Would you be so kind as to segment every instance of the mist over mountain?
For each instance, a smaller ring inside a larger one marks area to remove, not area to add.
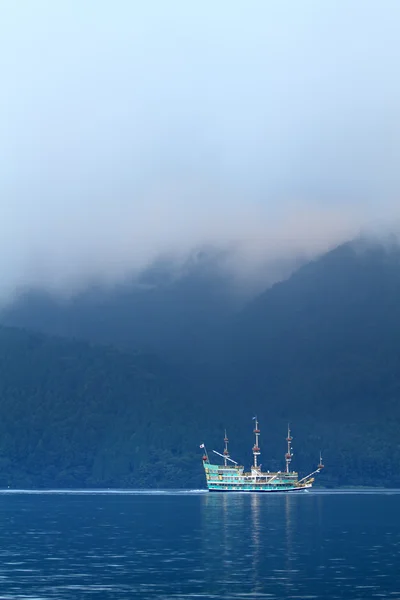
[[[336,377],[345,390],[345,379],[358,377],[365,387],[366,395],[359,397],[361,413],[367,410],[367,397],[373,399],[379,391],[378,381],[373,385],[368,376],[374,376],[369,367],[384,364],[388,367],[398,354],[398,341],[400,334],[400,247],[396,241],[390,246],[358,240],[341,246],[299,269],[287,280],[275,285],[248,304],[234,320],[230,344],[234,349],[233,355],[248,372],[255,371],[253,381],[262,388],[268,381],[274,385],[281,380],[281,373],[290,373],[316,384],[314,398],[303,396],[301,406],[305,408],[304,402],[311,402],[307,407],[315,413],[319,410],[318,394],[326,399],[332,392],[332,386],[326,381],[326,389],[321,388],[321,378],[328,373]],[[342,401],[338,396],[332,406],[337,406]],[[291,392],[295,393],[293,382],[288,382]]]
[[[357,235],[359,230],[378,220],[389,221],[398,217],[400,137],[398,133],[399,84],[395,76],[400,55],[396,22],[400,7],[391,0],[383,11],[371,0],[355,0],[339,9],[335,3],[272,4],[254,0],[251,9],[239,2],[207,0],[196,5],[175,0],[168,6],[160,0],[144,5],[121,0],[119,11],[95,2],[82,7],[78,0],[42,1],[35,9],[29,0],[5,2],[0,25],[0,53],[3,58],[3,84],[7,92],[0,100],[0,156],[4,167],[0,183],[0,302],[7,302],[20,287],[37,288],[72,296],[92,285],[115,284],[146,268],[165,253],[184,262],[189,251],[202,245],[241,246],[234,266],[242,275],[269,256],[269,261],[291,260],[300,254],[312,258]]]
[[[292,275],[241,306],[233,306],[219,293],[231,284],[205,270],[205,283],[189,268],[190,277],[172,289],[164,271],[148,273],[146,286],[162,280],[167,288],[157,287],[157,300],[147,314],[166,305],[169,297],[175,310],[162,314],[165,323],[171,318],[170,330],[144,332],[152,320],[142,323],[142,335],[163,337],[163,360],[149,355],[144,359],[151,367],[151,385],[140,399],[140,416],[136,422],[137,400],[128,390],[138,385],[130,378],[138,355],[100,346],[91,347],[82,342],[57,340],[3,329],[3,381],[13,372],[13,388],[7,385],[2,395],[4,412],[10,411],[10,402],[17,402],[18,408],[12,428],[16,436],[24,412],[23,428],[37,441],[36,407],[29,409],[33,392],[29,378],[34,377],[35,398],[49,397],[48,410],[57,423],[64,423],[64,411],[84,410],[84,421],[65,421],[68,443],[57,450],[65,472],[82,485],[112,481],[140,485],[202,485],[201,472],[196,470],[196,445],[204,440],[218,450],[222,431],[228,427],[232,454],[246,464],[250,458],[252,414],[257,413],[262,424],[263,466],[280,469],[286,423],[290,420],[295,437],[296,468],[311,470],[321,448],[327,465],[323,478],[323,484],[400,485],[400,445],[396,442],[400,419],[400,248],[396,240],[384,244],[360,239],[337,248],[296,270]],[[94,306],[95,292],[83,313],[81,298],[75,305],[74,335],[106,337],[121,346],[121,333],[125,331],[124,343],[137,342],[134,311],[123,313],[124,328],[117,328],[121,305],[139,307],[130,292],[104,300],[107,328],[99,315],[91,323],[91,331],[82,328]],[[85,469],[77,474],[67,456],[76,440],[78,453],[86,427],[104,432],[93,440],[93,449],[86,448]],[[106,475],[95,478],[92,472],[94,446],[97,452],[110,452]],[[141,471],[130,470],[127,462],[133,451],[128,431],[137,431]],[[26,300],[24,318],[28,320],[43,310],[43,323],[49,328],[42,300],[39,311]],[[97,382],[98,400],[85,401],[85,391],[93,376]],[[57,325],[67,331],[73,311],[57,311]],[[151,469],[145,446],[149,442],[158,477],[146,479],[144,473]],[[124,423],[106,407],[123,402],[130,416],[122,412]],[[12,437],[8,439],[2,455],[8,458]],[[109,427],[116,435],[115,441],[107,443]],[[18,477],[27,477],[26,465],[21,465]],[[64,370],[66,355],[75,369]],[[185,313],[184,306],[197,302],[196,308]],[[39,348],[48,348],[36,364]],[[194,343],[196,352],[181,351]],[[16,457],[10,459],[10,477]],[[63,398],[56,402],[52,389]],[[208,317],[200,320],[201,307]],[[39,471],[29,481],[39,481]],[[153,435],[146,441],[147,426]],[[14,319],[22,307],[16,304]],[[121,445],[116,441],[123,429]],[[182,335],[177,349],[176,335]],[[112,453],[117,447],[119,459]],[[45,429],[54,427],[46,421]]]
[[[344,352],[351,353],[354,346],[365,348],[365,344],[372,344],[383,331],[390,337],[385,337],[385,344],[391,339],[396,344],[400,331],[400,308],[398,302],[400,291],[400,245],[395,237],[382,241],[360,238],[340,246],[300,268],[285,281],[275,285],[248,304],[240,315],[238,322],[242,334],[261,359],[270,350],[269,358],[279,363],[322,358],[320,351],[322,347],[329,348],[330,358],[336,357]]]
[[[333,483],[381,483],[399,485],[399,374],[400,304],[398,243],[379,240],[390,228],[399,232],[400,158],[399,99],[399,2],[359,0],[348,2],[183,1],[107,2],[3,0],[0,21],[0,49],[3,92],[0,96],[0,333],[0,477],[6,473],[11,485],[196,485],[202,472],[192,449],[204,440],[217,445],[226,426],[239,460],[245,461],[251,442],[248,423],[256,410],[262,424],[263,458],[279,455],[288,419],[292,422],[299,468],[312,469],[321,448],[327,456],[326,482]],[[351,243],[362,232],[380,227],[383,231]]]
[[[221,250],[214,247],[204,247],[189,254],[186,259],[177,262],[170,258],[160,258],[147,268],[126,278],[119,283],[90,285],[70,297],[40,288],[22,290],[0,312],[0,320],[3,324],[17,326],[48,333],[111,344],[124,348],[158,353],[172,360],[195,359],[203,361],[205,356],[209,357],[220,349],[220,338],[225,335],[231,319],[239,311],[262,289],[279,279],[287,277],[297,266],[307,259],[303,256],[281,259],[259,261],[256,266],[248,266],[248,272],[238,274],[235,249]]]
[[[259,262],[257,274],[249,268],[248,278],[238,276],[232,264],[238,256],[232,251],[210,247],[197,250],[178,263],[168,257],[159,259],[147,268],[117,284],[89,285],[80,292],[68,297],[50,292],[43,288],[25,289],[0,311],[0,322],[4,324],[136,350],[160,354],[169,361],[187,362],[217,359],[224,361],[229,346],[244,348],[244,359],[250,355],[248,348],[254,349],[253,362],[259,360],[271,349],[271,359],[279,362],[296,361],[298,352],[304,356],[299,347],[307,341],[311,349],[327,337],[331,346],[334,342],[333,338],[344,347],[364,339],[372,322],[379,331],[379,322],[387,316],[387,308],[375,312],[372,298],[397,305],[387,297],[396,296],[398,242],[395,236],[373,237],[369,234],[342,245],[311,262],[303,254],[289,260]],[[294,337],[289,348],[281,347],[293,333]],[[239,332],[243,339],[233,339]]]

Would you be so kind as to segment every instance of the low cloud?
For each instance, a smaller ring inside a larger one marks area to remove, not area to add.
[[[287,274],[288,267],[298,259],[310,259],[359,234],[360,220],[351,211],[305,207],[305,203],[286,205],[284,210],[278,211],[246,203],[233,205],[229,208],[216,200],[176,201],[171,197],[159,201],[147,200],[142,205],[105,203],[102,209],[93,204],[66,205],[60,215],[40,212],[23,221],[12,216],[2,220],[0,246],[2,278],[0,292],[8,296],[20,287],[43,287],[59,293],[73,293],[94,282],[112,284],[147,267],[161,256],[166,256],[179,267],[193,250],[210,247],[225,251],[223,266],[236,276],[239,285],[267,284]]]
[[[0,55],[3,61],[0,106],[0,297],[8,298],[21,287],[40,286],[70,294],[93,281],[112,283],[151,264],[158,256],[168,254],[179,265],[189,251],[207,245],[231,249],[226,264],[246,286],[253,278],[278,279],[298,257],[310,258],[350,238],[377,221],[389,222],[396,218],[400,184],[399,82],[395,75],[400,57],[398,30],[399,3],[389,0],[383,8],[371,0],[337,2],[291,1],[273,4],[262,0],[189,3],[179,0],[138,3],[121,0],[111,7],[110,3],[69,0],[30,2],[5,0],[0,21]]]

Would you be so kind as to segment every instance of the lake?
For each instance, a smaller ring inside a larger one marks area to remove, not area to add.
[[[26,493],[0,492],[0,596],[1,600],[78,599],[216,599],[347,599],[400,598],[400,493],[396,491],[372,492],[329,492],[315,491],[299,494],[212,494],[205,492],[120,492],[95,493],[71,492]]]

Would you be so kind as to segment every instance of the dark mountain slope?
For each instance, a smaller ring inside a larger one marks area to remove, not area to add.
[[[206,441],[210,449],[221,447],[223,432],[226,426],[232,438],[232,449],[236,458],[248,464],[251,459],[252,430],[252,408],[247,404],[243,420],[239,419],[237,410],[224,393],[224,379],[220,373],[219,378],[194,370],[187,375],[150,356],[124,353],[110,347],[96,346],[3,327],[0,331],[0,487],[161,487],[190,488],[205,487],[199,442]],[[275,439],[269,439],[265,449],[272,456],[280,457],[284,447],[285,423],[280,423]],[[303,448],[304,468],[313,467],[316,459],[315,440],[305,438]],[[281,465],[281,460],[271,464]]]
[[[42,486],[51,487],[112,486],[149,487],[196,486],[203,482],[199,458],[198,441],[204,433],[204,420],[196,407],[196,399],[187,380],[153,357],[139,355],[127,355],[110,348],[63,340],[6,328],[0,328],[0,486]]]
[[[328,467],[321,481],[334,484],[400,485],[400,444],[397,439],[400,425],[400,252],[398,246],[365,245],[361,241],[340,247],[304,267],[286,281],[276,285],[248,305],[237,317],[224,320],[225,334],[201,326],[203,337],[196,349],[198,361],[181,353],[181,366],[173,368],[154,358],[138,355],[130,356],[115,350],[3,330],[0,339],[0,444],[4,465],[0,464],[0,471],[15,479],[38,485],[152,485],[181,487],[203,485],[197,445],[204,440],[210,448],[220,449],[223,429],[227,427],[234,457],[248,466],[251,456],[251,417],[257,412],[262,426],[262,462],[267,469],[281,468],[286,424],[290,419],[295,437],[295,466],[303,471],[313,469],[321,447]],[[170,335],[178,331],[182,305],[177,303],[171,316]],[[121,317],[110,310],[110,336],[112,319]],[[61,321],[65,330],[69,321]]]
[[[234,332],[234,347],[239,350],[238,356],[248,363],[264,365],[267,358],[274,366],[306,367],[312,360],[314,365],[327,365],[346,356],[357,355],[380,357],[382,352],[390,354],[398,348],[400,337],[400,249],[396,246],[389,250],[382,246],[364,246],[349,242],[300,269],[286,281],[275,285],[245,308],[236,322]]]
[[[114,286],[91,286],[70,299],[63,299],[43,290],[28,289],[18,295],[13,303],[3,308],[0,314],[0,322],[5,325],[25,328],[50,334],[87,340],[92,342],[110,344],[125,349],[154,353],[179,361],[190,357],[202,361],[205,352],[213,352],[213,345],[210,341],[218,342],[218,331],[222,332],[232,315],[244,302],[233,289],[234,280],[220,264],[224,257],[214,253],[207,254],[203,252],[190,257],[184,265],[179,266],[167,261],[159,261],[140,274]]]
[[[266,261],[248,281],[240,285],[232,268],[236,255],[234,249],[222,250],[214,248],[207,248],[190,254],[183,263],[161,258],[139,273],[133,274],[117,285],[89,285],[79,293],[70,297],[63,297],[42,289],[24,289],[19,291],[14,300],[0,310],[0,323],[7,326],[20,327],[53,335],[57,335],[113,345],[122,349],[137,350],[159,355],[171,362],[200,364],[220,360],[224,349],[223,340],[230,327],[232,319],[256,293],[257,281],[264,280],[266,286],[278,277],[293,271],[297,264],[304,264],[305,258]]]
[[[400,443],[396,440],[400,422],[400,252],[398,246],[387,247],[358,243],[344,245],[302,268],[286,281],[274,286],[246,308],[237,320],[229,344],[232,363],[229,377],[232,393],[238,399],[245,394],[253,399],[254,404],[268,407],[273,420],[287,417],[302,427],[307,423],[310,430],[316,433],[338,480],[371,482],[388,480],[400,484]]]

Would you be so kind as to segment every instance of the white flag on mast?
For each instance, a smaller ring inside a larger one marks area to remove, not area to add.
[[[206,445],[202,444],[201,443],[200,448],[205,448],[205,446]]]

